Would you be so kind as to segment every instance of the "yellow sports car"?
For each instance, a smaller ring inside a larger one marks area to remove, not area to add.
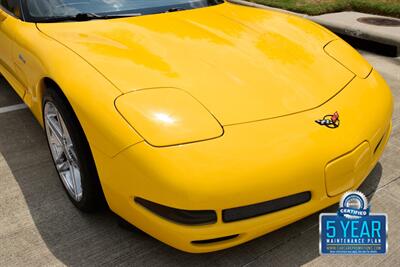
[[[374,167],[382,153],[391,132],[392,98],[390,90],[380,75],[350,46],[331,32],[307,20],[291,15],[232,4],[221,0],[2,0],[0,14],[0,71],[28,106],[45,130],[52,156],[62,182],[72,202],[82,211],[93,211],[106,203],[117,215],[163,242],[185,251],[198,253],[224,249],[250,240],[305,217],[337,202],[343,192],[358,187]]]

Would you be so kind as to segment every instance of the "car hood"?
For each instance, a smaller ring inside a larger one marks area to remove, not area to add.
[[[101,73],[124,93],[146,88],[173,87],[185,90],[199,101],[224,125],[228,125],[276,117],[311,109],[320,105],[327,101],[340,91],[355,76],[323,51],[323,47],[336,37],[321,27],[302,19],[284,14],[225,3],[215,6],[171,13],[107,20],[96,20],[84,22],[48,23],[38,24],[38,29],[78,54]],[[78,70],[69,70],[73,78],[73,72]]]

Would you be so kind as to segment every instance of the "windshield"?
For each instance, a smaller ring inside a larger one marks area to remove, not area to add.
[[[219,4],[223,2],[223,0],[33,0],[24,0],[26,16],[30,21],[39,21],[51,18],[72,17],[83,14],[99,15],[95,18],[100,18],[100,16],[119,17],[124,15],[129,16],[134,16],[167,12],[198,8]]]

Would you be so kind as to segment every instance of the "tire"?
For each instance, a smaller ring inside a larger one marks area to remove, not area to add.
[[[44,127],[51,155],[56,169],[63,186],[71,202],[80,210],[86,212],[92,212],[97,211],[105,207],[106,203],[100,183],[92,154],[88,142],[81,126],[71,106],[66,98],[58,88],[49,88],[45,93],[43,99],[43,117]],[[56,130],[59,130],[58,135]]]

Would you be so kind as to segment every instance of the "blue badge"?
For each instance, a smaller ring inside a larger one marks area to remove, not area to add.
[[[370,213],[370,208],[367,199],[363,193],[356,191],[354,192],[348,192],[343,195],[337,213],[324,213],[320,215],[320,254],[386,254],[387,250],[387,214]]]

